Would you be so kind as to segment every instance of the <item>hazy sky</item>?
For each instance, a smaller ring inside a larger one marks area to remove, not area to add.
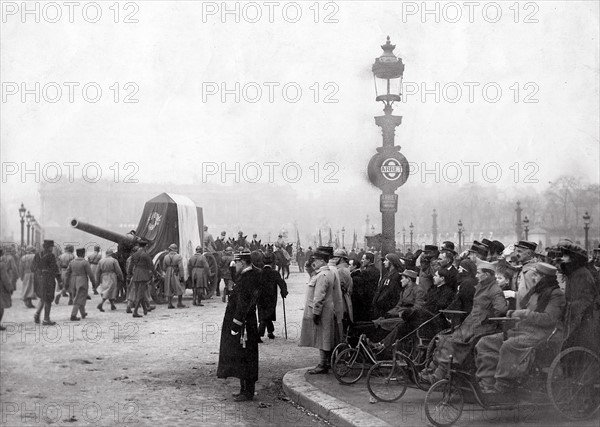
[[[576,174],[593,183],[599,180],[599,2],[496,2],[479,2],[470,9],[462,3],[426,2],[431,13],[423,15],[423,2],[228,2],[229,13],[224,15],[221,2],[137,1],[111,6],[113,2],[83,3],[71,10],[62,3],[30,2],[32,13],[23,15],[20,2],[2,2],[1,56],[2,108],[1,115],[2,199],[5,206],[20,197],[33,206],[36,202],[36,180],[56,180],[58,163],[62,180],[84,177],[92,182],[100,171],[103,179],[137,179],[142,182],[233,182],[271,179],[274,185],[295,181],[301,194],[357,187],[377,192],[365,182],[366,165],[381,142],[381,134],[372,117],[382,114],[382,105],[376,102],[371,67],[388,35],[405,64],[403,102],[395,105],[394,114],[404,116],[395,141],[415,168],[406,185],[433,184],[436,179],[492,185],[544,185],[561,174]],[[222,176],[223,166],[234,171],[238,163],[239,171]],[[22,176],[23,167],[40,172]],[[35,3],[40,13],[36,23]]]

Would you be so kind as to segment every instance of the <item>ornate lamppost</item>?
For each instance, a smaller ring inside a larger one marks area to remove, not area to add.
[[[527,216],[525,216],[525,218],[523,220],[524,230],[525,236],[525,240],[528,240],[529,226],[529,222],[530,222]]]
[[[343,226],[341,230],[342,236],[342,248],[345,249],[345,227]]]
[[[411,222],[409,226],[410,232],[410,249],[412,253],[413,247],[413,236],[414,226],[412,222]]]
[[[515,210],[516,214],[515,233],[516,231],[517,241],[523,240],[522,239],[522,226],[521,217],[522,209],[520,206],[520,201],[517,201],[516,206],[517,204],[517,208]]]
[[[402,230],[403,238],[403,252],[406,252],[406,230],[404,226],[403,226]]]
[[[31,220],[33,216],[30,213],[30,211],[27,211],[27,213],[25,217],[26,218],[27,232],[26,244],[29,245],[30,243],[30,236],[31,224]]]
[[[433,221],[432,228],[433,240],[432,244],[435,245],[437,245],[438,228],[437,223],[437,216],[436,209],[433,209],[433,213],[432,215]]]
[[[587,252],[589,249],[589,238],[588,240],[589,232],[589,227],[591,220],[591,218],[588,212],[586,211],[583,217],[584,224],[585,240],[585,248]]]
[[[393,115],[392,103],[401,101],[401,90],[404,65],[401,58],[396,57],[393,52],[395,45],[391,45],[389,35],[385,44],[381,46],[384,51],[382,55],[376,59],[372,67],[376,90],[376,100],[384,103],[384,115],[375,117],[375,122],[382,130],[383,142],[382,147],[377,148],[377,153],[370,159],[368,167],[368,174],[370,182],[382,191],[380,198],[380,211],[382,215],[382,255],[395,251],[395,217],[398,207],[398,195],[394,192],[407,181],[409,172],[408,160],[400,152],[401,147],[395,145],[395,128],[402,123],[402,116]]]
[[[463,252],[462,251],[462,235],[464,230],[462,220],[459,219],[458,224],[458,245],[459,253]]]
[[[24,246],[24,228],[25,218],[26,208],[25,208],[23,203],[21,203],[21,205],[18,211],[19,212],[21,228],[21,248],[25,247]]]

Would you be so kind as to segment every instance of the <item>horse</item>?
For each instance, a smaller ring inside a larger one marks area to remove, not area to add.
[[[285,251],[281,248],[277,248],[274,252],[275,258],[275,263],[277,267],[277,271],[281,274],[282,278],[287,279],[289,278],[290,270],[289,265],[290,267],[290,261],[291,257],[287,251]]]

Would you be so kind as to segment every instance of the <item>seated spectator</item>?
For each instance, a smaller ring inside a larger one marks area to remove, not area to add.
[[[423,307],[425,300],[425,294],[422,289],[418,286],[416,282],[418,275],[417,271],[409,270],[405,270],[400,274],[402,290],[399,300],[395,307],[388,311],[384,316],[388,318],[400,318],[405,310],[410,309]]]
[[[449,315],[453,325],[458,327],[470,313],[473,306],[473,300],[477,283],[476,272],[477,274],[477,268],[474,262],[468,259],[465,259],[460,262],[458,270],[458,290],[452,302],[448,305],[447,309],[450,310],[464,311],[466,314],[461,314]]]
[[[400,298],[401,290],[400,276],[399,271],[402,267],[400,259],[395,253],[388,253],[384,259],[383,263],[387,271],[380,281],[377,289],[373,298],[371,319],[377,319],[385,316],[385,314],[395,306]]]
[[[507,311],[507,317],[516,319],[518,323],[510,322],[512,328],[506,332],[482,337],[476,345],[477,354],[476,361],[478,379],[483,393],[505,393],[513,389],[518,379],[526,374],[532,357],[534,348],[540,343],[548,339],[556,327],[560,325],[560,318],[566,303],[565,297],[558,285],[556,278],[557,268],[546,263],[537,263],[534,278],[535,285],[523,299],[520,304],[525,308]]]
[[[495,264],[480,260],[477,266],[477,278],[478,282],[474,297],[472,310],[463,323],[450,335],[442,335],[438,343],[431,364],[420,373],[423,380],[433,383],[445,377],[448,368],[449,356],[452,355],[455,363],[462,364],[469,360],[475,345],[480,337],[500,331],[498,323],[487,321],[491,317],[503,316],[507,310],[507,304],[502,291],[497,284],[495,278]]]

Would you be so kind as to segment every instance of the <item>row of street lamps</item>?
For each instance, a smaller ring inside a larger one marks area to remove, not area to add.
[[[18,210],[20,219],[21,229],[21,248],[31,244],[35,244],[39,243],[40,238],[39,233],[40,226],[34,216],[25,207],[22,202],[20,207]],[[26,242],[25,239],[25,222],[27,225]]]

